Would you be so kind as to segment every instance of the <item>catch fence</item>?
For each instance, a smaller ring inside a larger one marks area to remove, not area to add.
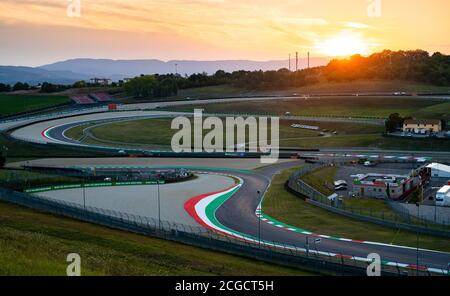
[[[98,224],[113,228],[119,229],[191,245],[207,249],[215,250],[265,261],[281,265],[294,267],[317,273],[337,275],[365,275],[369,263],[359,260],[355,260],[354,256],[334,254],[324,255],[323,251],[319,254],[313,251],[307,252],[303,249],[277,243],[269,244],[261,244],[219,234],[204,228],[163,221],[157,219],[97,208],[40,197],[33,195],[0,188],[0,200],[32,208],[38,210]],[[415,275],[417,270],[397,265],[392,266],[383,266],[381,275]],[[419,269],[419,275],[436,275],[427,269]]]

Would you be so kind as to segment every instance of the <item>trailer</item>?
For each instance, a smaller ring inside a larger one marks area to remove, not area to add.
[[[439,189],[436,195],[436,205],[439,206],[450,206],[450,185],[446,185]]]

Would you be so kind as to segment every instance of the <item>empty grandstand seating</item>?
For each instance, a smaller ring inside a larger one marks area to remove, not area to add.
[[[112,96],[106,93],[94,93],[89,95],[98,102],[110,102],[114,100]]]
[[[90,96],[84,95],[74,95],[70,98],[76,103],[82,105],[91,104],[95,104],[96,102],[89,97]]]

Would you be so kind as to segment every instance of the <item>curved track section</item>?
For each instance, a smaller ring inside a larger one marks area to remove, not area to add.
[[[185,206],[188,211],[195,220],[206,227],[211,228],[224,234],[255,242],[305,250],[308,236],[318,236],[306,230],[300,231],[281,223],[277,223],[267,217],[261,217],[261,200],[256,191],[265,192],[269,185],[272,177],[279,171],[299,164],[298,162],[292,161],[264,168],[257,173],[252,173],[235,171],[215,170],[219,173],[226,173],[241,179],[241,184],[221,192],[198,196]],[[427,250],[419,250],[420,265],[416,267],[417,253],[416,249],[405,247],[343,239],[318,234],[323,240],[313,252],[328,254],[365,261],[369,253],[378,253],[387,264],[423,269],[427,267],[430,271],[443,273],[450,261],[450,253],[446,253]],[[35,123],[12,131],[12,136],[18,139],[38,143],[51,143],[80,146],[89,146],[64,137],[64,131],[74,126],[90,122],[96,122],[133,119],[134,118],[149,118],[168,117],[180,114],[179,113],[146,111],[123,111],[84,115]],[[379,152],[376,156],[386,156],[386,152]],[[330,152],[330,157],[335,157],[336,153]]]
[[[192,114],[188,113],[157,111],[122,111],[120,112],[106,112],[91,114],[86,114],[43,121],[32,123],[24,122],[25,126],[17,127],[11,132],[11,136],[16,139],[35,143],[44,144],[48,143],[73,146],[95,148],[105,150],[118,151],[124,149],[124,146],[115,147],[114,145],[103,146],[103,145],[85,144],[65,136],[65,131],[77,126],[89,123],[99,124],[120,121],[124,121],[154,118],[168,118],[182,115],[187,116],[192,116]],[[432,151],[394,151],[349,148],[347,149],[324,149],[320,152],[301,152],[303,155],[308,156],[326,158],[369,158],[375,160],[379,159],[386,160],[413,160],[428,161],[432,159],[450,159],[450,153],[446,152]],[[154,152],[159,152],[161,149],[159,145],[156,149],[140,148],[135,148],[127,147],[127,150],[139,153]],[[288,151],[292,153],[295,151]]]
[[[82,144],[78,141],[68,138],[63,134],[69,129],[81,125],[89,123],[99,123],[131,120],[135,120],[151,118],[155,118],[172,117],[182,115],[184,113],[179,113],[148,111],[128,111],[124,112],[108,112],[93,114],[82,115],[73,117],[69,117],[51,120],[31,124],[17,129],[12,132],[11,136],[17,139],[37,143],[47,143],[68,145],[77,146],[85,146],[103,148],[112,148]]]
[[[300,251],[306,251],[307,246],[306,242],[308,237],[321,237],[322,242],[308,252],[363,261],[367,261],[367,256],[372,253],[378,253],[381,257],[384,264],[415,269],[417,257],[417,249],[409,247],[398,246],[372,242],[333,237],[327,235],[315,234],[307,230],[297,231],[287,225],[282,226],[268,219],[261,221],[259,215],[255,214],[255,210],[260,209],[260,198],[257,193],[257,189],[263,193],[270,184],[271,177],[280,170],[299,165],[295,162],[281,164],[266,168],[258,173],[229,172],[242,180],[241,184],[223,191],[198,196],[188,201],[184,206],[190,215],[202,225],[217,232],[250,242],[259,243],[282,248],[291,248]],[[440,252],[431,250],[419,249],[419,269],[439,273],[446,273],[446,262],[450,262],[450,253]]]

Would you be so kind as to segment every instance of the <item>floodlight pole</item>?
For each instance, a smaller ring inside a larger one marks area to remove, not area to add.
[[[85,186],[85,182],[83,182],[83,203],[84,211],[86,211],[86,195]]]
[[[157,182],[158,204],[158,215],[159,227],[159,231],[161,231],[161,214],[160,197],[160,185],[159,178],[158,176]]]
[[[416,248],[417,246],[416,259],[416,276],[419,276],[419,232],[417,229],[416,233],[417,237],[417,241]],[[418,201],[416,204],[418,212],[418,219],[420,219],[420,205]]]
[[[435,197],[434,201],[435,199],[435,223],[437,223],[437,202]]]
[[[306,235],[306,252],[308,258],[309,256],[309,235]]]
[[[258,243],[260,249],[261,247],[261,219],[260,215],[261,217],[261,212],[259,212],[257,216],[258,220]],[[259,203],[261,203],[261,193],[259,190],[257,191]],[[258,209],[261,210],[261,208]]]

